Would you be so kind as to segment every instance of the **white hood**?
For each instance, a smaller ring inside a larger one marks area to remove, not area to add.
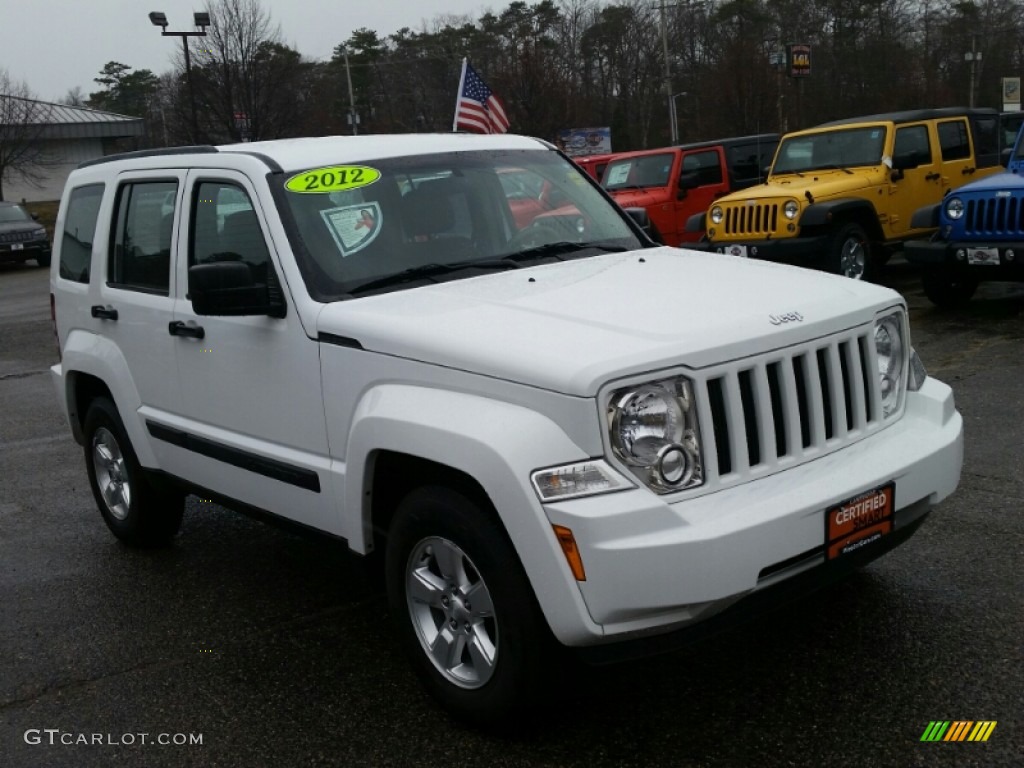
[[[356,339],[364,349],[527,384],[572,395],[591,396],[610,379],[682,365],[698,368],[790,345],[870,321],[878,309],[900,303],[900,297],[891,290],[816,271],[710,253],[660,248],[606,255],[464,279],[329,304],[319,313],[317,332]]]

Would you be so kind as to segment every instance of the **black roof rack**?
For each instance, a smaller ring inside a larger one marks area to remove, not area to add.
[[[125,159],[192,154],[205,154],[218,152],[217,147],[210,145],[195,145],[132,151],[112,154],[80,163],[77,167],[82,168]]]
[[[844,125],[853,123],[880,122],[906,123],[930,119],[977,115],[999,115],[996,109],[988,108],[948,107],[900,111],[862,116],[851,117],[827,122],[814,126],[814,128]]]

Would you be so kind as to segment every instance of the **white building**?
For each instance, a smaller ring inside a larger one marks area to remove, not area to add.
[[[118,139],[141,137],[144,132],[144,120],[140,118],[80,107],[21,99],[31,107],[20,113],[30,115],[29,119],[33,127],[26,132],[39,147],[41,163],[33,172],[40,177],[33,182],[23,178],[18,173],[6,172],[3,178],[3,198],[9,201],[59,201],[68,174],[81,162],[101,157],[119,149],[114,143]],[[0,141],[14,132],[7,126],[0,125]],[[0,116],[18,114],[20,110],[2,109]],[[18,97],[0,95],[0,99],[14,99]]]

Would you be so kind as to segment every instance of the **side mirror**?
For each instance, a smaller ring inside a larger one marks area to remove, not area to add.
[[[32,219],[38,221],[39,219],[39,215],[36,213],[32,213],[30,214]]]
[[[268,283],[257,283],[249,264],[239,261],[224,261],[194,265],[188,269],[189,297],[197,315],[216,316],[240,316],[267,315],[273,317],[285,317],[286,306],[275,276],[272,271],[268,272]]]
[[[664,245],[664,240],[650,219],[647,209],[636,207],[630,207],[623,210],[644,232],[652,241],[660,245]]]

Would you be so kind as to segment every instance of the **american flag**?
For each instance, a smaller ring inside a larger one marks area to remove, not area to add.
[[[468,62],[468,58],[464,60],[453,130],[463,130],[476,133],[504,133],[508,131],[509,123],[501,100],[496,96]]]

